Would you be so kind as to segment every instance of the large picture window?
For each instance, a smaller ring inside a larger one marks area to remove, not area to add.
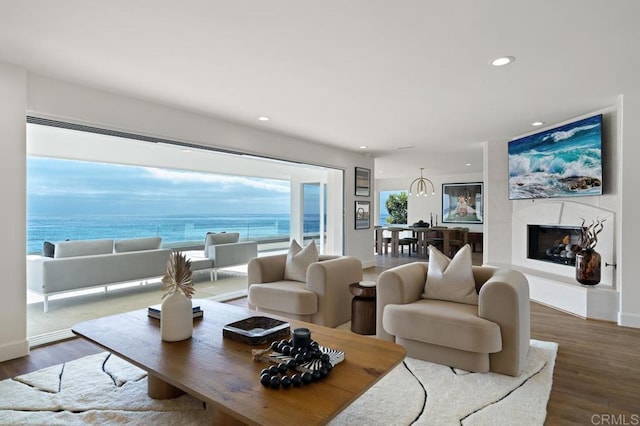
[[[199,297],[237,297],[238,292],[246,291],[246,279],[238,275],[246,274],[247,264],[234,266],[213,276],[207,267],[204,245],[207,232],[238,232],[242,241],[257,241],[259,255],[268,252],[286,252],[291,238],[301,242],[312,239],[319,243],[320,253],[342,254],[344,245],[344,170],[237,153],[211,147],[27,116],[27,252],[32,265],[41,263],[38,256],[55,256],[55,244],[67,240],[79,241],[103,239],[116,240],[149,237],[161,237],[161,247],[182,251],[199,266],[193,271]],[[44,294],[27,289],[27,303],[31,308],[27,320],[28,336],[39,344],[68,336],[65,330],[80,320],[75,315],[82,312],[82,319],[87,319],[86,311],[98,316],[128,311],[158,303],[162,293],[155,285],[161,283],[157,276],[140,281],[122,282],[50,295],[55,308],[44,314]],[[27,268],[27,281],[37,275],[37,269]],[[55,315],[60,306],[67,306],[64,315]]]
[[[379,206],[379,218],[378,222],[380,226],[383,226],[391,224],[407,224],[407,194],[406,190],[390,190],[388,191],[380,191]]]
[[[123,165],[51,158],[29,157],[27,163],[28,177],[28,253],[40,253],[44,241],[78,240],[110,238],[162,237],[163,246],[195,246],[203,243],[206,232],[239,232],[243,240],[288,240],[290,231],[290,182],[281,180],[241,177],[182,170]]]
[[[271,244],[281,242],[287,247],[289,239],[317,238],[321,229],[327,230],[327,223],[331,221],[330,233],[324,232],[324,241],[329,243],[333,253],[342,253],[344,223],[341,215],[343,194],[342,171],[329,168],[246,155],[192,144],[36,118],[27,117],[27,208],[28,240],[27,253],[42,254],[44,241],[58,242],[69,239],[76,240],[108,238],[162,237],[163,247],[195,248],[202,246],[207,232],[239,232],[241,240],[255,240]],[[298,188],[301,182],[314,182],[302,190]],[[304,203],[304,211],[294,207]]]

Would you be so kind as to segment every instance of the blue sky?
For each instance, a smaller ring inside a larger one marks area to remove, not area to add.
[[[29,215],[116,214],[225,214],[288,214],[290,210],[290,185],[287,181],[252,178],[179,170],[154,168],[36,157],[27,158],[27,177],[28,211]]]

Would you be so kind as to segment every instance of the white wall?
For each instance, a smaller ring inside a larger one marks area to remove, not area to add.
[[[640,238],[640,226],[638,226],[638,214],[640,207],[638,184],[640,180],[640,168],[638,163],[640,159],[640,98],[640,89],[636,89],[623,95],[620,101],[623,113],[619,118],[621,123],[621,146],[619,166],[621,179],[620,196],[620,212],[619,216],[620,230],[620,237],[619,251],[617,259],[620,293],[620,312],[618,320],[620,325],[640,328],[640,282],[637,265],[639,252],[638,245]]]
[[[448,226],[457,226],[457,224],[451,223],[442,224],[442,183],[464,183],[483,182],[483,177],[482,173],[430,176],[426,170],[423,176],[432,181],[435,191],[435,195],[422,196],[418,197],[414,195],[408,197],[407,215],[408,225],[420,220],[429,221],[432,213],[435,225],[436,216],[437,214],[438,224]],[[375,190],[376,188],[375,205],[375,224],[377,225],[378,215],[380,208],[385,209],[385,206],[378,206],[379,202],[379,191],[400,190],[408,191],[409,186],[414,179],[420,175],[418,170],[415,175],[408,176],[400,179],[376,179]],[[460,226],[468,227],[471,232],[483,232],[483,224],[460,224]]]
[[[334,193],[327,194],[326,204],[327,211],[331,210],[334,211],[341,210],[343,213],[342,215],[327,215],[327,235],[337,228],[344,219],[344,212],[343,199]],[[327,173],[328,187],[336,186],[343,183],[343,177],[339,171],[330,169]],[[338,249],[342,247],[342,242],[338,243],[335,238],[327,238],[327,245],[325,248],[325,253],[337,253]],[[373,257],[369,260],[360,259],[368,266],[366,267],[373,265]],[[349,227],[349,222],[344,226]],[[360,233],[366,235],[366,232]]]
[[[490,264],[511,263],[511,225],[512,205],[508,198],[508,167],[506,142],[492,143],[484,142],[484,155],[483,164],[485,200],[485,215],[484,219],[485,231],[483,238],[484,249],[483,254],[483,263]]]
[[[26,160],[25,133],[26,83],[26,74],[22,69],[0,62],[0,129],[2,152],[0,159],[0,180],[2,187],[3,212],[0,228],[4,243],[0,246],[0,269],[4,272],[0,284],[0,362],[28,354],[28,342],[26,338]]]

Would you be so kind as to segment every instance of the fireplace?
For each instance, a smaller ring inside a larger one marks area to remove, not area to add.
[[[619,293],[616,288],[616,271],[614,267],[605,267],[606,263],[615,263],[616,256],[614,241],[616,218],[614,212],[582,202],[539,200],[535,202],[524,202],[514,201],[512,207],[511,262],[509,266],[522,272],[529,282],[530,299],[582,317],[617,322],[619,318]],[[588,225],[595,218],[607,219],[606,224],[598,239],[597,250],[602,256],[601,282],[596,286],[584,286],[576,281],[573,254],[576,246],[580,244],[581,224],[585,218]],[[485,252],[486,257],[494,256],[499,250],[494,248]],[[571,251],[567,260],[568,251],[562,253],[566,248],[565,237],[568,237]],[[564,248],[560,250],[560,244],[564,244]],[[491,258],[486,263],[491,264]],[[495,242],[489,241],[490,246]]]
[[[527,258],[532,259],[566,265],[575,266],[575,255],[580,249],[581,227],[541,225],[527,225],[528,233],[528,249]]]

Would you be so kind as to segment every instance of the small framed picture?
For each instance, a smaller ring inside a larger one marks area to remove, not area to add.
[[[483,182],[474,182],[472,183],[446,183],[442,185],[442,223],[483,223]]]
[[[367,197],[370,196],[370,187],[371,183],[370,176],[370,170],[365,168],[355,167],[355,196],[363,196]]]
[[[355,201],[355,229],[370,229],[370,201]]]

